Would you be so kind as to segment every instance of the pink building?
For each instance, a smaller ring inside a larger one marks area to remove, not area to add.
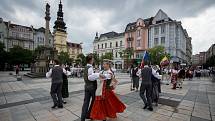
[[[139,18],[136,22],[130,23],[126,26],[125,33],[125,48],[133,48],[134,52],[134,56],[133,54],[132,59],[138,59],[138,60],[142,58],[144,53],[144,51],[148,49],[148,25],[150,25],[153,18],[144,19]]]

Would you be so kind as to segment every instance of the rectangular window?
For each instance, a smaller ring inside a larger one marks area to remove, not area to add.
[[[165,37],[161,37],[161,44],[164,45],[165,45]]]
[[[103,43],[102,45],[102,50],[103,48]]]
[[[129,48],[132,47],[132,42],[128,41],[128,46]]]
[[[137,30],[137,37],[140,37],[140,30]]]
[[[130,33],[128,33],[128,37],[132,37],[132,34]]]
[[[116,59],[118,57],[117,53],[118,54],[116,51],[115,55]]]
[[[118,47],[118,42],[116,42],[116,47]]]
[[[158,45],[158,38],[154,38],[154,44],[155,46]]]
[[[99,50],[99,44],[97,45],[98,47]]]
[[[161,34],[164,34],[165,32],[165,25],[162,25],[161,28]]]
[[[159,29],[160,28],[156,27],[154,29],[154,35],[158,35],[159,31]]]
[[[105,43],[105,48],[107,48],[107,43]]]
[[[140,47],[141,45],[141,41],[139,40],[137,40],[136,45],[136,47]]]
[[[112,48],[112,42],[110,42],[110,48]]]
[[[124,46],[122,44],[122,41],[120,41],[120,46]]]

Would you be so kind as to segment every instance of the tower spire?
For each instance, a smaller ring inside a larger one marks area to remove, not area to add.
[[[57,21],[56,19],[55,24],[53,28],[54,28],[54,31],[59,31],[66,32],[66,25],[63,19],[63,12],[62,7],[63,9],[62,1],[60,0],[59,7],[57,14]]]

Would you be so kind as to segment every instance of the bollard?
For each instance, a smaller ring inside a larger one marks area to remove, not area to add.
[[[18,75],[17,77],[17,81],[22,81],[22,76]]]

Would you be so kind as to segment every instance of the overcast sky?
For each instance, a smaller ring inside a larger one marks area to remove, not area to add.
[[[182,24],[185,29],[187,29],[189,36],[193,37],[192,38],[193,50],[194,55],[200,51],[204,51],[208,49],[215,41],[215,0],[62,0],[63,6],[64,15],[64,19],[66,23],[69,41],[78,43],[83,42],[84,50],[85,53],[92,51],[92,43],[96,32],[103,33],[111,31],[123,32],[127,23],[136,21],[136,19],[141,18],[145,18],[155,16],[156,12],[160,9],[167,13],[169,17],[178,21],[182,21]],[[52,30],[57,14],[59,0],[0,0],[0,17],[7,21],[9,20],[15,23],[29,26],[32,25],[37,28],[45,25],[44,15],[46,2],[50,3],[51,7],[51,19],[50,26],[51,30]]]

